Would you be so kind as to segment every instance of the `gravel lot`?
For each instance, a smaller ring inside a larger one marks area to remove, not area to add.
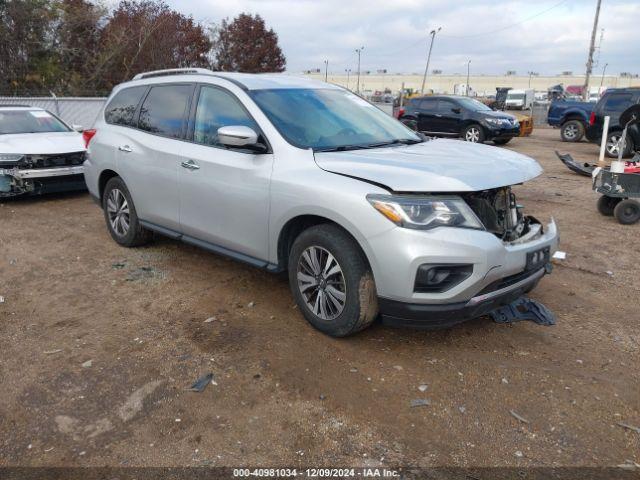
[[[378,325],[354,337],[338,340],[324,336],[308,326],[293,304],[285,279],[162,237],[139,249],[122,249],[109,238],[101,212],[86,193],[1,202],[0,211],[0,371],[0,465],[45,466],[197,466],[201,465],[338,466],[616,466],[628,460],[640,463],[640,432],[619,425],[640,426],[640,329],[638,265],[639,225],[624,226],[597,213],[589,179],[572,174],[555,158],[554,149],[571,152],[577,159],[593,161],[598,147],[588,144],[561,144],[557,130],[537,129],[531,138],[515,139],[508,147],[538,159],[546,173],[515,191],[528,212],[542,219],[556,217],[567,256],[531,295],[557,313],[558,325],[549,328],[533,324],[497,325],[485,317],[446,331],[431,332],[391,329]],[[216,381],[200,394],[187,390],[194,380],[211,371]],[[415,399],[428,399],[429,405],[411,408]]]

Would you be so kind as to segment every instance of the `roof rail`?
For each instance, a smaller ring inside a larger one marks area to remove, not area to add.
[[[147,72],[140,73],[134,76],[133,80],[164,76],[186,74],[210,74],[215,73],[209,69],[201,68],[177,68],[175,69],[166,69]]]
[[[0,103],[0,108],[5,107],[9,107],[14,108],[19,107],[30,108],[34,108],[30,105],[24,104],[4,104]],[[40,107],[35,107],[38,108]]]

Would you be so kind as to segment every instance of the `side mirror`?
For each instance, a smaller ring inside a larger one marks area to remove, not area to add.
[[[85,130],[83,126],[78,124],[72,124],[71,126],[73,130],[74,130],[81,133]]]
[[[246,147],[255,146],[258,142],[258,135],[252,128],[245,126],[225,126],[218,129],[217,133],[218,135],[218,140],[222,145],[234,147]]]
[[[457,107],[455,107],[451,109],[453,113],[459,114],[461,113],[461,109]]]

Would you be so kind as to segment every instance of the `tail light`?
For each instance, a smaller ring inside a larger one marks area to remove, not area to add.
[[[93,138],[97,131],[96,129],[83,130],[82,135],[85,144],[85,148],[88,148],[90,142],[92,138]]]
[[[589,122],[589,123],[592,127],[595,123],[595,112],[592,111],[590,115]]]
[[[405,109],[403,108],[399,108],[397,112],[397,114],[396,118],[398,118],[398,119],[404,115],[405,111]]]

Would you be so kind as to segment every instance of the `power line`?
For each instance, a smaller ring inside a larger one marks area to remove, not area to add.
[[[466,35],[453,35],[441,34],[441,36],[452,38],[469,38],[476,37],[493,34],[502,31],[521,25],[528,21],[536,18],[554,9],[567,2],[569,0],[561,0],[561,1],[546,9],[542,11],[530,16],[523,19],[517,22],[489,31],[474,34]]]

